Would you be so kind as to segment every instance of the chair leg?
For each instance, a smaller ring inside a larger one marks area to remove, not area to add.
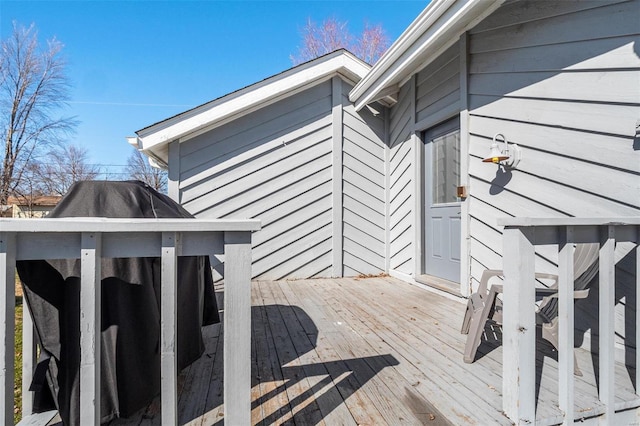
[[[558,321],[557,317],[550,323],[544,323],[542,326],[542,337],[546,340],[550,342],[557,351],[559,351],[558,330]],[[578,365],[576,354],[574,348],[574,375],[579,376],[584,376],[580,369]]]
[[[576,355],[575,352],[575,348],[574,351],[574,375],[579,376],[583,376],[583,374],[579,368]]]
[[[493,287],[492,287],[486,299],[474,310],[470,321],[468,335],[465,346],[463,357],[465,363],[472,363],[475,359],[476,352],[481,340],[481,337],[485,327],[485,325],[492,307],[496,299],[497,294]]]
[[[463,321],[461,328],[461,334],[468,334],[472,317],[474,312],[474,306],[481,306],[478,304],[482,302],[482,300],[478,294],[474,292],[470,297],[467,304]]]

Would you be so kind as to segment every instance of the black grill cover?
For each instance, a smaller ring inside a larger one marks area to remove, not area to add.
[[[127,417],[147,405],[160,390],[160,258],[155,258],[102,259],[101,379],[101,422],[106,422],[116,417]],[[38,390],[38,377],[43,385],[35,401],[47,401],[46,394],[50,392],[65,425],[79,425],[79,312],[80,260],[20,261],[17,266],[27,303],[33,315],[38,340],[43,349],[44,358],[51,357],[40,365],[35,376],[33,390]],[[89,181],[75,183],[48,217],[169,218],[194,217],[168,197],[137,181],[120,182]],[[201,326],[220,322],[214,294],[209,259],[205,257],[181,257],[178,262],[178,368],[182,369],[200,357],[204,349],[201,332]]]

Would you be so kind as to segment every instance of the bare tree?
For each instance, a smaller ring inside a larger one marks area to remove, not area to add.
[[[64,195],[75,182],[90,180],[95,180],[97,176],[101,174],[101,170],[99,166],[88,163],[88,151],[84,148],[74,145],[61,145],[55,147],[49,151],[46,158],[46,162],[41,162],[37,164],[41,187],[40,192],[49,195]]]
[[[158,191],[165,194],[167,190],[167,172],[163,170],[153,167],[142,153],[135,148],[127,160],[127,167],[126,169],[131,179],[142,181]]]
[[[30,161],[27,165],[18,167],[21,171],[21,176],[20,185],[15,188],[12,192],[12,195],[23,204],[27,206],[29,211],[32,211],[35,199],[44,195],[39,162],[34,161]]]
[[[33,25],[27,28],[14,22],[12,34],[0,44],[0,129],[3,137],[4,149],[0,173],[0,205],[5,204],[9,195],[19,187],[24,172],[38,150],[49,143],[58,141],[70,131],[74,129],[76,123],[73,119],[54,117],[55,112],[64,106],[69,96],[69,85],[65,72],[65,62],[61,56],[62,44],[54,39],[48,41],[45,48],[38,43],[37,31]]]
[[[353,36],[349,31],[347,24],[332,17],[326,19],[319,25],[309,18],[301,31],[301,44],[296,55],[290,57],[294,65],[310,60],[342,48],[347,49],[366,62],[372,64],[376,62],[389,46],[389,38],[380,24],[372,26],[366,22],[362,34],[358,37]]]
[[[370,64],[374,64],[383,55],[390,45],[390,41],[388,36],[380,24],[372,26],[366,22],[363,31],[360,37],[356,39],[356,41],[352,48],[354,53],[357,57]]]
[[[346,22],[341,22],[334,18],[328,18],[324,20],[320,26],[315,22],[308,18],[306,25],[301,29],[302,44],[298,51],[297,55],[291,57],[292,63],[297,64],[308,61],[341,48],[348,48],[352,43],[352,37],[348,31]]]

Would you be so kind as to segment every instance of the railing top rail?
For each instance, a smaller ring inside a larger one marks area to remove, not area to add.
[[[175,218],[154,219],[148,218],[66,218],[22,219],[0,219],[0,232],[10,232],[29,233],[36,232],[59,233],[100,232],[104,233],[129,232],[209,232],[232,231],[257,231],[261,229],[261,221],[257,219],[246,219],[242,220],[228,219],[209,219]]]
[[[499,226],[512,227],[554,226],[600,226],[613,225],[617,226],[630,225],[640,225],[640,217],[600,217],[596,218],[574,217],[555,218],[507,217],[502,218],[498,218],[497,222]]]

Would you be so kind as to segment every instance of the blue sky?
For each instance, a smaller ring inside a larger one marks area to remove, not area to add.
[[[41,41],[54,37],[63,42],[68,74],[72,84],[70,105],[64,115],[76,116],[80,123],[70,142],[88,148],[91,163],[106,165],[111,174],[120,172],[132,150],[125,139],[137,130],[292,67],[290,55],[295,53],[300,43],[300,29],[309,17],[317,23],[330,16],[348,22],[351,33],[358,34],[365,22],[382,25],[393,42],[426,6],[428,1],[186,1],[137,0],[131,1],[54,1],[0,0],[0,36],[6,39],[14,20],[24,25],[35,24]]]

